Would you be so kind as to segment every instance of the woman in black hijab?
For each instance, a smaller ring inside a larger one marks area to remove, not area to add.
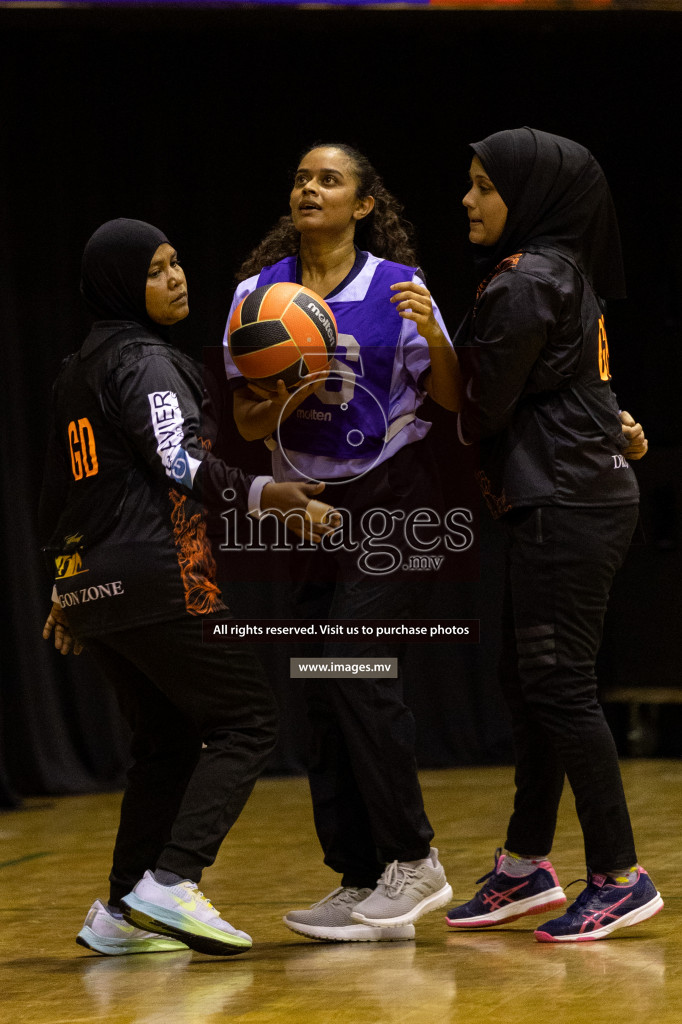
[[[598,700],[595,666],[612,577],[626,555],[638,517],[638,485],[626,457],[641,457],[646,448],[639,425],[624,430],[611,387],[603,300],[625,296],[618,227],[608,186],[596,159],[578,143],[528,128],[500,132],[472,145],[471,188],[464,199],[479,278],[476,300],[456,339],[467,387],[459,424],[463,441],[481,440],[481,486],[493,515],[500,520],[506,536],[506,569],[501,680],[512,718],[516,757],[516,795],[504,851],[499,850],[485,885],[469,902],[448,912],[447,923],[458,928],[486,927],[563,906],[566,899],[549,859],[565,775],[572,787],[585,844],[589,883],[567,912],[534,931],[539,942],[597,939],[656,914],[664,904],[646,872],[638,864],[615,746]]]
[[[96,899],[78,936],[79,943],[106,955],[191,949],[223,956],[251,948],[251,937],[228,924],[197,889],[204,868],[213,863],[223,839],[238,816],[275,743],[276,703],[255,656],[241,646],[202,642],[202,624],[207,617],[228,615],[215,578],[215,565],[206,535],[204,504],[218,507],[229,489],[243,509],[258,511],[260,500],[282,515],[305,506],[322,488],[251,477],[214,457],[201,368],[168,342],[170,327],[188,315],[187,283],[176,252],[163,233],[145,222],[120,218],[102,225],[87,243],[82,262],[82,294],[96,321],[79,351],[67,358],[54,387],[52,432],[40,512],[41,530],[56,578],[53,605],[44,633],[64,652],[83,644],[114,689],[131,728],[133,765],[129,773],[113,857],[108,905]]]

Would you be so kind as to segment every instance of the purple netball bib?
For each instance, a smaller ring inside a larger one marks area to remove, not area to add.
[[[281,425],[277,435],[280,445],[288,449],[342,460],[370,458],[380,452],[384,444],[389,420],[389,402],[396,350],[404,322],[390,302],[392,284],[412,279],[415,269],[383,260],[378,263],[368,262],[356,273],[351,272],[346,282],[325,300],[335,315],[339,332],[338,343],[329,376],[320,390],[306,399]],[[297,257],[290,257],[262,271],[258,279],[258,286],[281,281],[297,281]]]

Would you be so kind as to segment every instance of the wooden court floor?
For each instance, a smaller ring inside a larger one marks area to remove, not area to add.
[[[306,782],[302,779],[262,779],[214,867],[205,873],[202,888],[229,921],[254,935],[254,948],[243,956],[220,959],[188,953],[101,957],[75,945],[75,936],[94,897],[104,898],[120,794],[29,800],[23,810],[0,814],[0,1020],[13,1024],[209,1024],[231,1021],[245,1024],[559,1024],[682,1024],[682,917],[680,909],[682,790],[682,761],[625,761],[623,768],[642,864],[647,867],[667,902],[661,915],[604,941],[565,945],[540,945],[532,939],[533,917],[493,930],[453,935],[439,910],[418,922],[416,942],[371,944],[320,944],[292,934],[280,922],[285,910],[308,905],[336,886],[336,876],[321,864],[312,824]],[[436,842],[458,903],[473,895],[476,879],[492,867],[494,848],[502,842],[511,795],[511,768],[486,767],[425,772],[422,777],[427,809],[436,830]],[[563,885],[584,876],[580,837],[569,791],[565,792],[553,861]]]

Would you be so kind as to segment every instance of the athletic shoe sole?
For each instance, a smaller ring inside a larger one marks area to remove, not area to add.
[[[306,937],[322,941],[341,942],[366,942],[411,940],[415,938],[415,930],[412,924],[403,927],[387,928],[381,928],[358,924],[335,927],[307,925],[303,923],[290,921],[285,915],[282,920],[290,930]]]
[[[110,956],[146,953],[167,953],[188,951],[190,947],[176,939],[159,935],[158,939],[130,940],[123,942],[114,938],[109,938],[98,935],[86,925],[76,937],[76,943],[88,949],[101,954]]]
[[[353,920],[370,926],[390,929],[414,923],[426,914],[442,907],[451,901],[453,894],[450,884],[446,883],[439,891],[424,899],[409,912],[393,918],[377,919],[369,918],[354,910],[351,916]]]
[[[663,909],[664,903],[658,891],[656,896],[646,904],[615,920],[603,927],[590,932],[561,935],[553,935],[540,929],[534,932],[535,939],[539,942],[575,942],[596,940],[605,938],[618,929],[638,924],[654,916]]]
[[[456,919],[445,918],[448,926],[458,928],[483,928],[512,922],[522,917],[538,915],[562,907],[566,904],[567,899],[561,887],[557,887],[528,898],[510,903],[486,914],[468,918]]]
[[[182,913],[174,911],[140,899],[133,893],[128,894],[121,902],[121,907],[125,920],[138,927],[178,939],[195,951],[210,955],[233,955],[250,950],[252,943],[238,936],[231,935]]]

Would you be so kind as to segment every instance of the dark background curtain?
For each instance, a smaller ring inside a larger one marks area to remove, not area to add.
[[[615,386],[621,403],[643,421],[653,449],[638,469],[648,543],[634,549],[614,591],[602,658],[602,680],[641,685],[678,685],[680,604],[679,506],[680,254],[679,116],[682,16],[673,12],[496,12],[328,10],[127,10],[98,6],[73,10],[0,10],[0,71],[3,98],[0,173],[2,392],[2,563],[5,569],[0,706],[0,802],[10,806],[26,794],[86,792],[121,785],[128,741],[111,696],[86,659],[61,659],[39,638],[51,591],[37,545],[35,519],[45,448],[51,382],[64,355],[80,345],[85,327],[78,296],[79,262],[84,243],[100,222],[119,215],[140,218],[161,226],[178,247],[190,284],[191,316],[177,337],[196,357],[220,343],[238,263],[286,208],[291,172],[301,151],[317,139],[351,141],[369,155],[417,228],[422,267],[449,326],[454,329],[470,298],[472,281],[462,200],[468,169],[467,143],[498,129],[526,124],[578,139],[595,153],[605,169],[620,214],[630,298],[610,309],[609,330]],[[480,574],[463,563],[462,582],[435,583],[429,616],[481,618],[480,646],[415,645],[404,655],[406,686],[418,720],[420,763],[425,766],[494,762],[510,757],[507,719],[495,683],[500,572],[499,539],[485,515],[478,526]],[[259,647],[280,699],[284,726],[271,771],[301,771],[305,738],[299,690],[288,678],[287,647]],[[451,418],[431,408],[432,436],[449,502],[477,507],[467,458],[456,446]],[[221,563],[235,614],[259,617],[285,615],[283,591],[239,576]],[[254,469],[268,465],[263,446],[243,443],[233,430],[225,442],[234,461]],[[660,742],[663,752],[679,753],[673,708]]]

